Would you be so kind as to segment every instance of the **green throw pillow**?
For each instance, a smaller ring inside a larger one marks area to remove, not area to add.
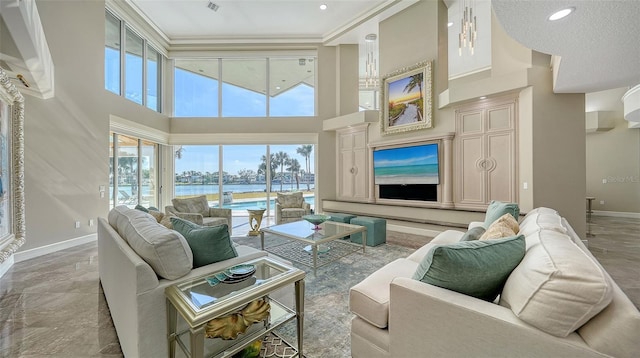
[[[148,213],[149,211],[148,209],[138,204],[135,207],[135,209]]]
[[[231,241],[226,224],[215,226],[201,226],[186,220],[176,217],[171,217],[170,219],[174,229],[184,236],[192,251],[193,255],[193,268],[195,268],[239,256]]]
[[[413,276],[414,279],[488,301],[493,301],[501,291],[508,277],[525,255],[525,239],[523,235],[519,235],[508,238],[484,241],[465,241],[452,244],[435,246],[430,250],[420,264]]]
[[[145,212],[149,213],[150,210],[159,211],[159,209],[155,207],[150,206],[149,208],[146,208],[142,206],[139,204],[138,203],[135,207],[135,209]]]
[[[466,241],[472,241],[477,240],[486,232],[485,228],[481,226],[477,226],[468,230],[461,238],[459,241],[461,242]]]
[[[486,211],[485,220],[483,226],[487,230],[491,224],[505,214],[508,213],[512,215],[516,221],[519,219],[519,207],[517,203],[508,203],[497,201],[491,201],[491,202]]]

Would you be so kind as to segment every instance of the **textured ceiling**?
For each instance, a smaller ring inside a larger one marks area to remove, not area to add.
[[[560,0],[552,1],[530,0],[492,0],[493,9],[500,23],[508,34],[517,41],[527,47],[540,52],[560,56],[561,60],[554,91],[562,93],[585,93],[640,84],[640,42],[637,37],[640,32],[640,1],[636,0],[613,1],[577,0],[570,1]],[[552,13],[567,7],[575,7],[575,12],[557,22],[547,20]]]

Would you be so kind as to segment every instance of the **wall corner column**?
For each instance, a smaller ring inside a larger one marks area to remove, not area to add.
[[[442,138],[443,148],[443,168],[442,193],[441,208],[454,208],[453,195],[453,139],[454,135],[449,135]]]

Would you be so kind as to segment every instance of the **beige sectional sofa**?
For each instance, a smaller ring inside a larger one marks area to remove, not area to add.
[[[268,255],[267,253],[247,246],[235,245],[238,257],[192,269],[192,254],[186,241],[180,234],[161,225],[149,214],[122,206],[111,209],[107,220],[103,218],[98,218],[98,239],[99,273],[101,283],[123,352],[126,357],[168,357],[167,338],[166,307],[164,291],[166,287],[190,278],[221,270],[226,267],[259,257]]]
[[[354,315],[351,330],[351,348],[353,357],[565,357],[636,357],[640,355],[640,312],[611,278],[589,251],[565,219],[552,209],[538,208],[528,213],[520,222],[519,233],[525,236],[526,248],[524,258],[509,276],[499,296],[493,303],[423,282],[412,278],[421,261],[434,246],[457,243],[464,233],[452,230],[445,231],[406,258],[394,261],[380,269],[352,288],[350,292],[350,308]],[[470,229],[480,224],[471,222]]]

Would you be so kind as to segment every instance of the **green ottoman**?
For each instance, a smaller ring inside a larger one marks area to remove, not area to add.
[[[339,213],[327,213],[330,217],[329,221],[331,221],[349,224],[351,219],[356,218],[356,215],[347,214]],[[346,240],[350,238],[349,234],[347,236],[342,239]]]
[[[357,225],[365,226],[367,230],[366,246],[377,246],[386,242],[386,220],[378,218],[370,217],[359,216],[350,220],[350,224]],[[363,233],[357,233],[351,235],[351,241],[355,243],[362,243],[362,237]]]
[[[331,218],[328,220],[331,221],[345,223],[349,224],[351,219],[356,218],[356,215],[337,213],[327,213]]]

